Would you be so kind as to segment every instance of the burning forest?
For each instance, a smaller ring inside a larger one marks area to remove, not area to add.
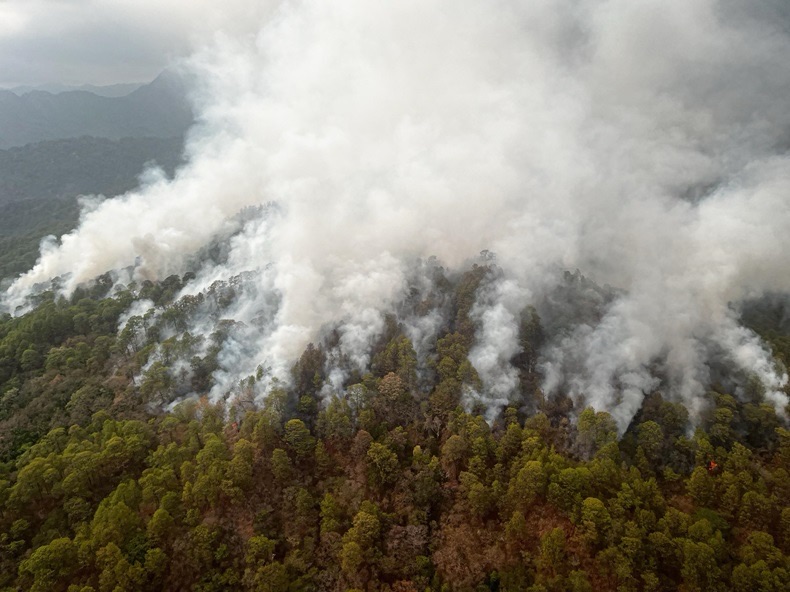
[[[8,465],[0,480],[7,515],[26,513],[0,541],[9,575],[0,584],[42,590],[67,579],[88,589],[435,590],[747,590],[760,577],[769,591],[790,585],[788,374],[790,359],[790,107],[790,18],[776,2],[760,8],[735,0],[706,0],[698,3],[561,0],[554,2],[270,2],[256,17],[212,35],[181,65],[198,119],[186,138],[186,163],[172,175],[149,169],[136,190],[122,195],[85,197],[77,229],[43,241],[36,266],[3,286],[0,449]],[[46,554],[83,561],[61,578],[45,574]],[[70,469],[81,453],[108,485]]]

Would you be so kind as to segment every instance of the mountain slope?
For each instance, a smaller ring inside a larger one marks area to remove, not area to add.
[[[37,258],[40,238],[49,234],[60,235],[75,227],[78,217],[77,196],[93,194],[112,196],[124,193],[137,186],[139,176],[149,162],[161,167],[171,176],[180,161],[182,149],[182,138],[126,138],[115,141],[101,138],[83,137],[38,143],[0,151],[0,279],[16,275],[30,268]]]
[[[42,142],[0,151],[0,204],[29,199],[51,198],[72,195],[101,193],[107,195],[113,195],[127,191],[137,185],[137,178],[148,161],[155,162],[169,172],[173,172],[180,159],[182,141],[181,137],[158,138],[158,137],[111,139],[91,137],[82,137]],[[6,232],[0,220],[0,232]]]

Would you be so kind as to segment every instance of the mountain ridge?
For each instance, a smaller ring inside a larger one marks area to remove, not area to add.
[[[186,96],[186,89],[183,79],[175,73],[165,71],[150,83],[119,97],[106,97],[84,90],[73,90],[55,94],[41,90],[34,90],[20,96],[11,90],[0,90],[0,148],[5,149],[42,141],[88,136],[102,137],[115,140],[127,137],[151,137],[164,138],[184,135],[193,120],[193,114]]]
[[[8,90],[20,96],[36,91],[43,91],[54,95],[66,92],[81,91],[90,92],[99,96],[114,98],[125,96],[148,83],[144,82],[138,83],[123,83],[103,85],[86,84],[70,85],[72,84],[55,83],[32,85],[22,85],[5,88],[1,90]]]

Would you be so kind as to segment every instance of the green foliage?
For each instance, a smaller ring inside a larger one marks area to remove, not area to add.
[[[290,459],[284,449],[277,448],[272,452],[270,464],[271,468],[271,473],[275,479],[277,479],[280,484],[288,482],[293,472],[293,467]]]
[[[369,469],[369,481],[376,487],[382,488],[396,481],[398,476],[399,462],[396,454],[390,450],[387,446],[373,441],[370,446],[367,453],[367,461]]]
[[[395,592],[457,590],[635,591],[650,590],[786,590],[790,571],[790,432],[781,427],[774,410],[711,390],[709,413],[693,438],[689,438],[686,410],[653,394],[620,440],[611,415],[583,409],[575,425],[548,404],[543,414],[513,407],[491,424],[459,407],[461,391],[479,380],[469,362],[470,300],[487,272],[478,267],[455,293],[453,331],[439,336],[434,348],[433,377],[416,379],[413,347],[393,320],[375,350],[372,374],[354,377],[346,390],[320,401],[325,359],[321,347],[309,347],[294,368],[294,386],[275,385],[261,409],[196,400],[180,403],[171,412],[151,413],[146,402],[161,402],[196,384],[171,372],[175,360],[192,361],[204,387],[210,379],[221,334],[204,343],[182,332],[158,345],[159,336],[176,330],[195,301],[172,300],[182,282],[178,277],[133,288],[158,300],[168,315],[133,317],[118,335],[116,324],[133,293],[103,300],[101,289],[68,302],[47,294],[28,316],[0,318],[0,451],[0,589],[95,592],[129,590],[359,590]],[[539,318],[525,312],[525,340],[540,341]],[[530,382],[527,359],[518,362],[524,386]],[[254,375],[239,386],[242,394],[256,385]],[[767,425],[771,434],[759,436],[755,422]]]
[[[315,440],[311,435],[309,430],[301,420],[297,419],[291,419],[285,425],[285,429],[284,440],[298,457],[305,457],[313,451],[315,444]]]
[[[577,425],[578,435],[578,442],[583,452],[586,456],[590,456],[610,443],[615,441],[617,437],[617,426],[612,417],[607,412],[596,412],[591,408],[587,408],[580,414]]]
[[[512,504],[517,507],[527,509],[545,494],[547,486],[547,477],[542,462],[535,460],[531,460],[526,462],[522,468],[518,470],[514,479],[511,479],[508,494]]]
[[[65,590],[68,581],[77,568],[77,548],[73,541],[66,537],[56,539],[45,545],[38,547],[29,558],[22,561],[19,567],[20,578],[28,582],[28,589],[32,592],[46,592],[52,590]]]

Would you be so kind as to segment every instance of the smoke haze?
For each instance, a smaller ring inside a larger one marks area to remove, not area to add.
[[[790,104],[790,37],[779,11],[735,1],[553,1],[317,2],[282,2],[264,18],[257,35],[216,35],[184,65],[196,78],[193,95],[200,120],[188,140],[189,163],[171,180],[152,174],[139,190],[85,210],[79,229],[43,249],[39,262],[8,289],[4,304],[13,311],[40,285],[61,276],[64,293],[108,270],[118,270],[119,281],[154,279],[196,270],[183,294],[203,294],[217,281],[245,277],[234,301],[221,315],[244,324],[224,345],[212,395],[219,397],[262,364],[281,380],[307,344],[335,327],[340,337],[328,359],[343,359],[330,382],[339,389],[349,368],[366,369],[371,346],[384,329],[386,314],[398,315],[422,359],[425,347],[445,326],[440,308],[419,316],[402,305],[410,292],[431,293],[428,258],[434,256],[450,270],[463,268],[484,248],[496,253],[500,272],[483,282],[471,313],[478,330],[469,357],[481,377],[482,391],[473,395],[494,413],[517,395],[518,380],[510,361],[519,352],[518,319],[523,307],[543,301],[570,268],[616,289],[596,323],[581,318],[553,334],[542,354],[543,388],[611,412],[624,430],[647,392],[660,387],[698,413],[715,363],[731,368],[737,389],[739,375],[754,374],[766,388],[766,398],[782,411],[787,375],[775,366],[769,349],[738,321],[737,303],[768,291],[790,291],[787,254],[790,247]],[[206,299],[190,330],[208,336],[215,327]],[[200,262],[199,252],[214,240],[226,245],[222,262]],[[257,215],[235,216],[249,206],[265,206]]]

